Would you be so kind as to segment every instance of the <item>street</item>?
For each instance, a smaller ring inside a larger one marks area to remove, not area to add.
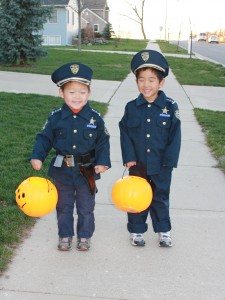
[[[205,42],[202,42],[192,41],[192,52],[203,56],[213,60],[221,64],[225,65],[225,43],[217,44]],[[187,40],[185,41],[180,41],[179,44],[179,46],[185,49],[188,49],[188,42]],[[172,41],[172,43],[177,44],[178,42],[176,41]]]

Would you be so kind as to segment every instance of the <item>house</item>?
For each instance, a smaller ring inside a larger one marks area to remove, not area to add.
[[[109,8],[106,0],[83,0],[83,6],[84,8],[82,12],[82,29],[88,28],[92,29],[94,33],[102,33],[105,27],[109,22]]]
[[[78,9],[77,0],[43,0],[43,6],[53,6],[53,12],[51,18],[44,25],[43,31],[41,32],[43,39],[43,45],[72,45],[74,38],[78,36]],[[87,27],[92,28],[94,32],[101,33],[104,29],[108,21],[109,8],[108,8],[106,0],[81,0],[82,8],[82,24],[81,26],[83,29]]]
[[[42,33],[43,39],[43,45],[71,45],[73,37],[78,35],[78,25],[77,4],[77,0],[43,0],[43,5],[49,6],[53,6],[53,12],[51,17],[48,22],[44,24],[44,28]]]

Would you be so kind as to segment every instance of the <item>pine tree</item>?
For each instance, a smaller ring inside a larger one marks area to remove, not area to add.
[[[111,24],[109,22],[105,27],[102,34],[105,39],[109,40],[114,34],[114,32]]]
[[[35,61],[39,58],[48,54],[42,47],[42,37],[40,34],[40,30],[42,30],[44,24],[51,15],[52,7],[46,7],[42,6],[43,0],[1,0],[0,5],[0,64],[14,64],[26,65],[30,59],[30,61]]]

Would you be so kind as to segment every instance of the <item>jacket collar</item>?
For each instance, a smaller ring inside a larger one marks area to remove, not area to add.
[[[88,120],[89,121],[92,115],[92,110],[88,102],[82,109],[79,113],[79,115],[83,118]],[[69,108],[67,104],[64,103],[62,107],[62,118],[64,119],[72,115],[74,115],[73,111]]]
[[[150,104],[152,104],[160,107],[163,108],[166,106],[166,96],[164,92],[160,90],[158,93],[158,96],[155,101]],[[142,94],[139,94],[138,98],[136,100],[136,105],[139,106],[144,104],[148,104],[148,101],[144,98]]]

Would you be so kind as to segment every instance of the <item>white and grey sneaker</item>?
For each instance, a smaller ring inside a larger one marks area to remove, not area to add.
[[[159,246],[162,247],[172,247],[172,239],[170,231],[168,232],[160,232],[158,233],[159,237]]]
[[[145,246],[145,241],[143,235],[144,234],[138,233],[131,233],[130,236],[130,241],[131,245],[136,246]]]

